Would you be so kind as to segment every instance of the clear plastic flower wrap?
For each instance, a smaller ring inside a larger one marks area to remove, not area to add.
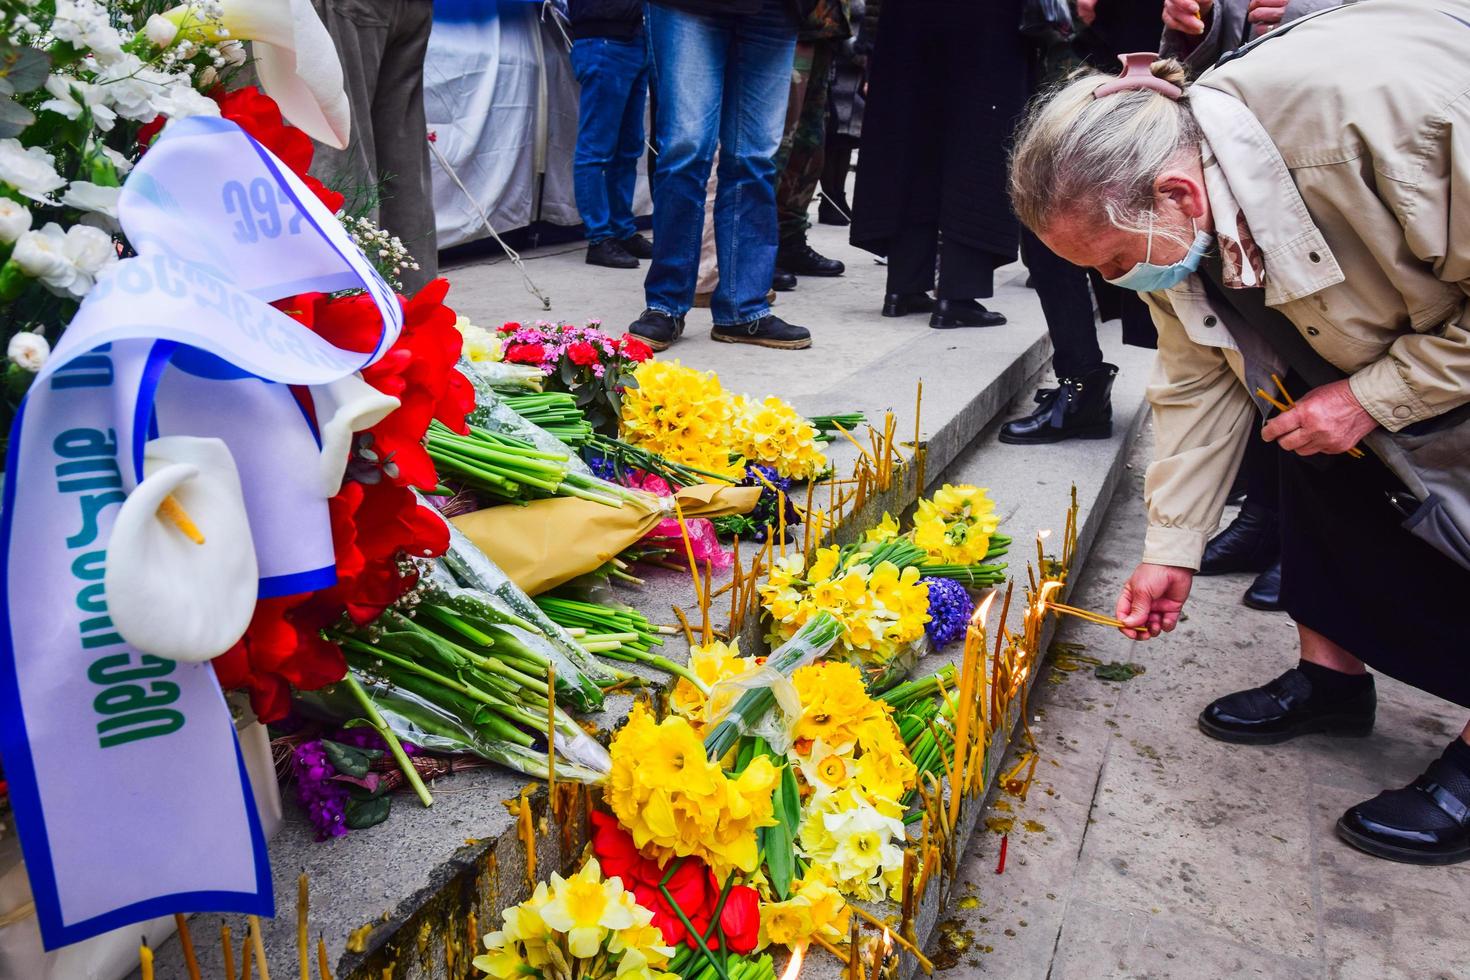
[[[575,450],[541,428],[525,420],[503,402],[499,393],[491,387],[483,390],[476,386],[476,409],[466,418],[470,423],[490,431],[527,442],[543,451],[566,456],[565,468],[585,476],[593,476],[592,470],[581,458]]]

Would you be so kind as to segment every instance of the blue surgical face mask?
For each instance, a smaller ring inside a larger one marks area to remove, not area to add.
[[[1149,220],[1148,245],[1145,260],[1136,264],[1124,275],[1107,281],[1113,285],[1140,292],[1149,292],[1168,289],[1177,285],[1197,270],[1212,240],[1212,235],[1199,229],[1191,218],[1195,233],[1193,242],[1185,256],[1180,261],[1167,265],[1154,264],[1147,260],[1151,257],[1153,216],[1151,211]]]

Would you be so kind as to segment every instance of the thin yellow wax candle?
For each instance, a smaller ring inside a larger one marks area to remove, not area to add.
[[[139,956],[140,960],[140,969],[142,980],[154,980],[154,960],[153,953],[144,941],[140,946]]]
[[[309,902],[309,887],[307,874],[302,873],[298,879],[297,928],[298,955],[299,973],[301,980],[310,980],[310,948],[308,930]]]

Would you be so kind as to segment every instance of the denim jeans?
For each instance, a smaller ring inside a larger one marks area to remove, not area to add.
[[[627,39],[587,38],[574,41],[570,61],[580,86],[578,138],[574,155],[574,191],[588,241],[595,243],[608,239],[625,239],[636,233],[631,204],[637,180],[637,165],[644,146],[644,121],[649,71],[646,38]]]
[[[715,325],[742,325],[766,316],[778,242],[775,194],[775,156],[782,138],[797,27],[783,0],[763,0],[760,12],[750,15],[696,15],[650,3],[646,14],[657,103],[655,126],[659,156],[653,183],[654,254],[645,282],[647,307],[674,315],[684,315],[692,305],[697,276],[706,189],[717,144],[719,149],[718,186],[713,218],[720,279],[710,305]]]

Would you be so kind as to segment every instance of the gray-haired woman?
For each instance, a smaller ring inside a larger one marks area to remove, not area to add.
[[[1271,411],[1252,394],[1280,375],[1296,405],[1266,422],[1263,435],[1283,448],[1283,603],[1300,630],[1301,662],[1273,682],[1210,703],[1198,722],[1206,735],[1262,745],[1313,732],[1363,736],[1372,730],[1376,700],[1367,666],[1470,708],[1470,674],[1462,615],[1470,589],[1470,572],[1401,528],[1402,487],[1377,459],[1348,453],[1372,431],[1424,425],[1470,400],[1470,0],[1376,0],[1297,21],[1263,39],[1187,87],[1177,62],[1136,63],[1122,78],[1078,77],[1034,106],[1017,139],[1010,182],[1015,211],[1058,255],[1145,294],[1160,334],[1151,398],[1158,451],[1147,477],[1148,530],[1143,560],[1118,599],[1119,618],[1151,636],[1175,628],[1206,539],[1219,521],[1232,472],[1258,411]],[[1441,864],[1470,859],[1470,729],[1470,724],[1418,780],[1349,809],[1337,826],[1348,843],[1394,861]],[[1287,369],[1307,358],[1342,379],[1313,388]]]

